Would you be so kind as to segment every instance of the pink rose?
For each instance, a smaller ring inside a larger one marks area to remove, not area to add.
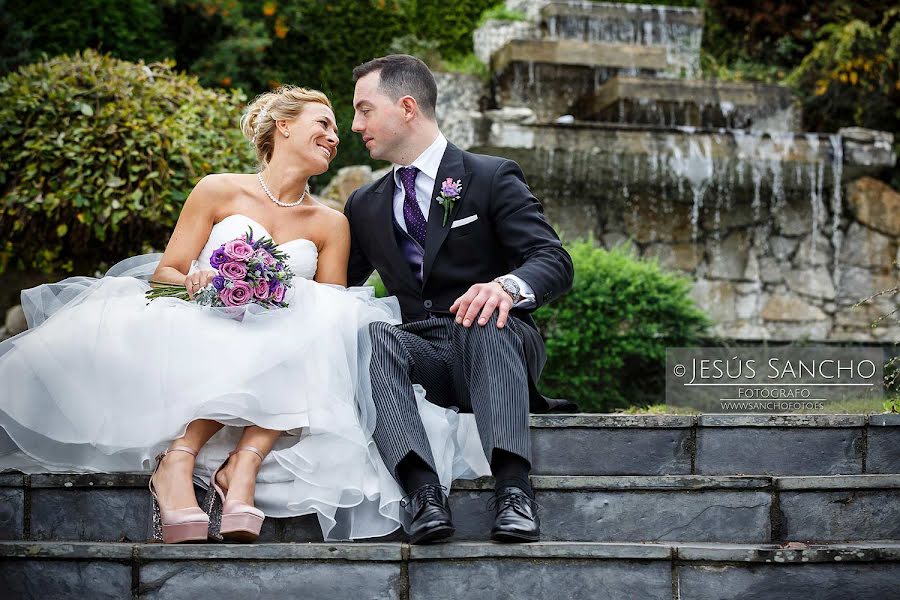
[[[247,273],[247,266],[239,262],[230,261],[223,264],[219,267],[219,272],[226,278],[235,281],[243,280]]]
[[[255,256],[267,266],[272,266],[276,262],[274,258],[269,252],[264,249],[259,249],[255,252]]]
[[[260,300],[264,300],[268,299],[270,294],[268,281],[264,280],[260,280],[253,290],[254,294],[254,297]]]
[[[224,251],[227,256],[233,260],[245,262],[253,255],[254,251],[252,246],[241,240],[233,240],[225,244]]]
[[[231,288],[227,287],[222,289],[219,294],[220,298],[225,306],[233,307],[245,305],[251,301],[253,297],[253,288],[248,284],[242,281],[236,281]]]

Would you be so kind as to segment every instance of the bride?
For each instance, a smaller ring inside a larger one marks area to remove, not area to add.
[[[169,543],[221,539],[252,542],[258,535],[265,515],[283,517],[316,513],[326,540],[382,537],[400,527],[401,490],[383,463],[371,436],[376,419],[368,379],[368,324],[375,321],[401,322],[396,299],[375,299],[370,288],[346,288],[350,233],[346,217],[316,201],[309,193],[308,178],[326,172],[340,142],[330,101],[321,92],[287,86],[258,97],[247,109],[240,127],[255,149],[262,168],[258,174],[221,174],[205,176],[188,196],[164,254],[134,257],[120,263],[101,279],[77,277],[22,292],[30,329],[0,345],[0,468],[30,472],[132,472],[153,469],[149,487],[154,499],[154,538]],[[147,301],[148,280],[184,285],[191,296],[208,285],[216,274],[209,263],[214,249],[250,230],[255,238],[270,237],[286,255],[295,276],[285,298],[289,307],[267,310],[250,304],[236,320],[233,313],[172,298]],[[489,473],[473,421],[460,421],[456,413],[424,401],[421,388],[417,395],[442,482]],[[202,510],[197,503],[191,478],[210,488]]]

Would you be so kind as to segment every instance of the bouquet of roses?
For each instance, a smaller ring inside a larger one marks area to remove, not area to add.
[[[219,273],[211,279],[212,284],[194,294],[194,300],[201,305],[216,307],[238,307],[254,303],[267,308],[289,306],[284,300],[286,290],[291,287],[291,282],[294,275],[286,261],[287,255],[279,250],[271,238],[263,237],[254,241],[251,229],[247,234],[223,244],[211,254],[210,265]],[[165,284],[151,281],[151,289],[145,295],[150,300],[165,297],[189,300],[187,289],[182,285]]]

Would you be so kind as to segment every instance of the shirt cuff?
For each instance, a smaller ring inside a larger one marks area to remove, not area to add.
[[[529,284],[528,284],[518,276],[511,274],[503,275],[504,278],[509,278],[516,282],[519,286],[519,290],[522,297],[520,301],[514,304],[512,308],[521,309],[528,309],[536,306],[535,294]]]

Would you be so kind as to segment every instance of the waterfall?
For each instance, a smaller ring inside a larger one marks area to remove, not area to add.
[[[831,134],[829,138],[831,149],[831,159],[833,190],[831,202],[832,222],[832,231],[831,238],[833,250],[833,276],[835,287],[839,284],[840,279],[839,258],[843,236],[840,226],[841,218],[843,210],[842,201],[843,149],[843,142],[840,134]]]

